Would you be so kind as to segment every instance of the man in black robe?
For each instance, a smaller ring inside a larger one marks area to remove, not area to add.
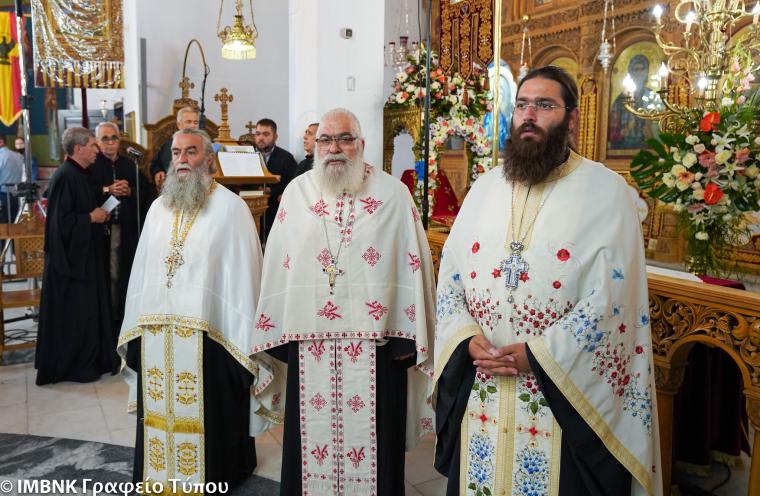
[[[255,140],[256,148],[263,156],[269,171],[273,174],[280,176],[280,182],[267,187],[264,191],[269,194],[267,211],[264,218],[265,222],[262,228],[262,240],[266,239],[276,216],[282,194],[289,183],[295,176],[297,164],[292,154],[276,145],[277,136],[277,125],[272,119],[264,118],[257,122],[255,130]]]
[[[121,138],[118,126],[111,122],[104,122],[98,125],[95,132],[100,152],[91,168],[98,203],[101,204],[113,195],[121,202],[113,211],[108,222],[104,224],[105,229],[104,244],[106,269],[109,279],[109,284],[112,307],[112,316],[115,333],[119,332],[123,315],[128,282],[132,264],[139,237],[138,223],[141,227],[146,211],[147,183],[140,172],[139,196],[137,183],[138,179],[135,163],[118,153]]]
[[[35,362],[37,373],[36,384],[41,385],[63,381],[88,382],[97,381],[103,373],[116,373],[120,362],[115,350],[117,336],[111,324],[110,306],[102,247],[103,239],[103,224],[109,217],[108,213],[99,207],[93,191],[89,168],[94,161],[98,150],[92,132],[84,128],[69,128],[63,133],[62,144],[68,158],[52,176],[48,190],[48,212],[45,229],[45,261]]]

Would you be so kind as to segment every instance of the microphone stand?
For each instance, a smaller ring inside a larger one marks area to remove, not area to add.
[[[143,155],[131,147],[127,148],[127,153],[130,157],[135,167],[135,175],[136,183],[135,187],[136,191],[135,195],[137,218],[137,232],[139,237],[141,230],[141,213],[140,190],[140,179],[141,175],[138,161]]]

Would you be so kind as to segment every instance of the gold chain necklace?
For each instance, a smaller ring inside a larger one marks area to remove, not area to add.
[[[505,249],[511,254],[501,262],[500,269],[505,277],[505,286],[509,292],[507,300],[510,304],[514,302],[513,292],[517,289],[522,274],[528,272],[529,265],[522,256],[522,253],[525,248],[525,239],[535,223],[542,208],[546,202],[554,186],[545,194],[534,215],[523,232],[523,222],[532,186],[529,186],[525,199],[525,204],[520,219],[519,225],[515,227],[515,195],[516,185],[513,181],[511,195],[511,211],[510,218],[512,230],[512,240],[505,239]]]
[[[177,270],[185,263],[182,253],[186,239],[203,205],[197,209],[191,214],[187,223],[184,223],[184,212],[180,210],[175,211],[174,220],[172,230],[172,237],[169,244],[169,253],[164,260],[166,267],[166,275],[167,279],[166,284],[167,289],[172,287],[172,280]],[[207,197],[216,189],[216,182],[212,180]]]

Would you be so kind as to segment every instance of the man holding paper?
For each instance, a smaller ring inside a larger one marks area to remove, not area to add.
[[[94,162],[98,149],[91,131],[84,128],[69,128],[63,133],[62,144],[67,158],[50,179],[48,190],[48,210],[45,228],[45,265],[39,317],[38,339],[35,361],[37,372],[36,384],[41,385],[63,381],[90,382],[98,380],[104,372],[116,373],[120,362],[115,350],[117,337],[112,326],[103,251],[103,223],[108,220],[109,214],[99,206],[92,186],[90,166]]]

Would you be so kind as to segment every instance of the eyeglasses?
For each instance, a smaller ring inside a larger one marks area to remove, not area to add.
[[[534,102],[518,101],[515,105],[515,112],[526,112],[528,108],[532,108],[538,113],[547,113],[555,109],[560,108],[570,110],[570,107],[554,104],[548,101],[541,101]]]
[[[106,136],[99,138],[100,141],[104,143],[112,143],[117,142],[121,139],[118,136],[114,135],[112,136]]]
[[[358,138],[348,134],[337,136],[321,136],[315,140],[317,144],[320,148],[325,149],[329,148],[334,141],[341,148],[345,148],[351,146]]]

